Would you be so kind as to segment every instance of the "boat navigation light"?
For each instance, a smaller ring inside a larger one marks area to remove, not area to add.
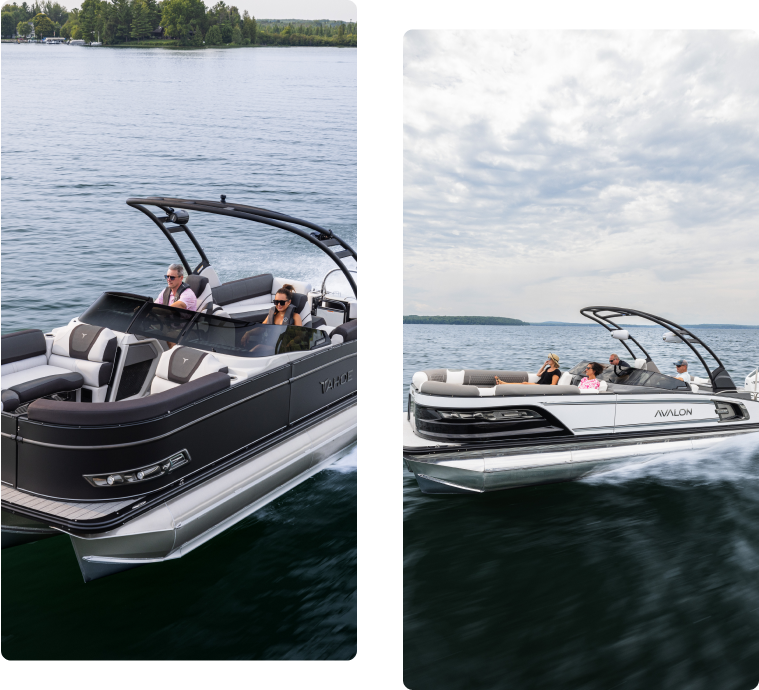
[[[616,339],[621,340],[626,340],[630,338],[629,331],[625,330],[618,329],[611,331],[611,336]]]

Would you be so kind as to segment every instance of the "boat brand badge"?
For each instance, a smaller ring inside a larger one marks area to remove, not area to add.
[[[333,378],[331,378],[320,382],[321,384],[323,394],[341,385],[353,380],[353,369],[346,372]]]
[[[680,409],[679,411],[675,409],[669,409],[665,410],[657,410],[655,417],[676,417],[687,416],[692,415],[692,409]]]

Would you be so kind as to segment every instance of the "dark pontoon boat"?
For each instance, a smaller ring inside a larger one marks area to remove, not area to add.
[[[355,251],[330,231],[308,222],[259,208],[230,203],[157,197],[126,201],[149,217],[171,242],[187,272],[186,281],[198,298],[197,312],[155,304],[151,298],[123,292],[106,292],[79,317],[47,334],[31,328],[2,337],[2,531],[4,548],[63,533],[70,535],[85,581],[146,563],[180,557],[322,469],[336,452],[356,441],[357,286],[342,258],[357,256]],[[222,284],[189,227],[189,211],[216,214],[265,224],[299,235],[330,256],[355,293],[349,297],[326,291],[326,275],[320,291],[307,283],[263,274]],[[293,302],[303,326],[263,324],[277,291],[285,282],[296,286]],[[202,260],[193,270],[173,236],[183,232],[197,250]]]

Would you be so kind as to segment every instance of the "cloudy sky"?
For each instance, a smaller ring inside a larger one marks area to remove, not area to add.
[[[240,11],[247,10],[255,17],[265,19],[290,18],[314,20],[319,19],[325,19],[349,21],[357,21],[357,14],[356,5],[349,0],[229,0],[227,4],[237,6]],[[216,0],[206,3],[209,7],[214,4]]]
[[[627,306],[656,313],[682,323],[759,323],[759,35],[751,32],[566,32],[410,31],[404,40],[404,314],[493,315],[533,320],[583,321],[578,309],[595,304]]]

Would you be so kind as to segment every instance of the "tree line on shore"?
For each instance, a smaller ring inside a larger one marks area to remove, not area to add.
[[[202,0],[84,0],[80,8],[68,10],[57,2],[46,0],[29,5],[24,0],[20,5],[16,2],[5,4],[2,8],[1,34],[3,38],[24,37],[31,36],[33,30],[36,38],[56,36],[88,42],[99,40],[105,45],[117,45],[152,38],[174,39],[179,45],[308,45],[357,46],[357,24],[338,21],[257,20],[245,10],[241,16],[237,7],[227,5],[221,0],[208,9]]]

